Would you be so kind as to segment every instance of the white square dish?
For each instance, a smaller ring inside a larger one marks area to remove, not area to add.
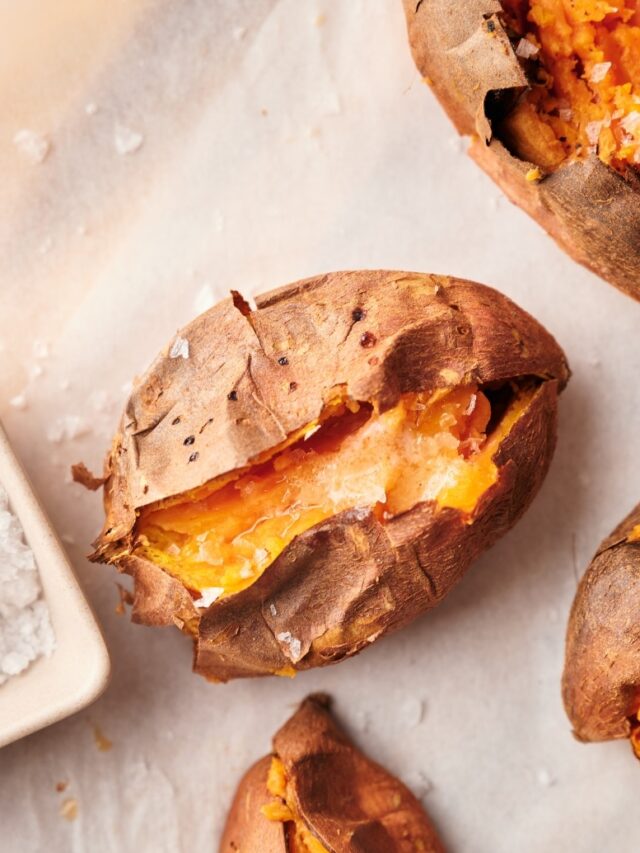
[[[25,473],[12,450],[5,432],[0,425],[0,480],[8,494],[11,507],[19,519],[27,542],[35,555],[45,599],[48,606],[57,646],[51,656],[38,658],[21,674],[11,678],[0,687],[0,747],[56,722],[84,708],[96,699],[106,687],[110,671],[109,655],[99,627],[62,547],[34,493]]]

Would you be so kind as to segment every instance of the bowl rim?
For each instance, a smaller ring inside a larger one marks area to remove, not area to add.
[[[7,435],[0,422],[0,482],[7,492],[11,509],[19,519],[27,542],[34,553],[56,640],[56,646],[51,656],[38,658],[23,672],[0,685],[0,748],[82,710],[98,698],[107,686],[110,677],[111,665],[107,647],[97,620],[80,586],[64,549],[37,497],[27,475],[12,449]]]

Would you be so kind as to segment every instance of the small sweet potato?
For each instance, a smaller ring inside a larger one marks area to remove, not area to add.
[[[350,742],[329,711],[327,696],[317,695],[306,699],[295,714],[273,738],[273,754],[256,763],[242,779],[234,799],[220,846],[220,853],[384,853],[443,853],[444,849],[429,819],[416,798],[402,783],[364,755]]]
[[[581,581],[573,605],[568,626],[563,684],[564,703],[577,738],[584,741],[599,741],[631,737],[636,754],[640,757],[640,602],[640,504],[602,544]]]
[[[460,134],[471,137],[470,155],[517,205],[539,222],[570,256],[633,297],[640,300],[640,114],[637,106],[640,93],[640,65],[636,62],[640,47],[640,11],[625,4],[606,4],[557,0],[403,0],[411,48],[418,70],[431,87]]]
[[[93,557],[134,576],[133,619],[150,625],[176,624],[195,639],[195,670],[214,680],[269,674],[287,675],[348,657],[440,602],[475,558],[511,527],[528,505],[544,478],[555,444],[557,398],[569,375],[563,353],[550,335],[527,314],[494,290],[466,281],[412,273],[363,271],[331,274],[297,283],[258,298],[255,311],[236,293],[187,326],[134,389],[106,463],[105,501],[107,518]]]

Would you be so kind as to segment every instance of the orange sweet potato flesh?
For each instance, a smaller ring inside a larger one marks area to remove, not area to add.
[[[639,713],[640,709],[640,504],[630,514],[602,544],[581,581],[573,605],[568,625],[563,683],[563,698],[576,738],[585,741],[598,741],[630,737],[636,754],[640,757]]]
[[[248,772],[239,785],[222,838],[219,853],[339,853],[443,853],[444,848],[432,823],[417,800],[404,785],[354,746],[331,714],[327,696],[315,695],[306,699],[295,714],[276,734],[273,741],[273,755],[261,760]]]
[[[516,204],[533,216],[571,256],[634,298],[640,298],[640,176],[640,15],[636,0],[609,2],[602,0],[456,0],[404,0],[412,51],[418,68],[461,133],[472,137],[470,154]]]
[[[516,522],[541,484],[555,445],[557,398],[569,375],[566,361],[555,341],[536,321],[495,291],[477,284],[443,277],[388,271],[357,271],[320,276],[259,297],[254,311],[237,295],[219,304],[180,332],[189,343],[189,359],[171,358],[169,346],[133,391],[105,467],[106,526],[96,543],[95,561],[109,562],[134,577],[133,619],[151,625],[176,624],[194,640],[195,670],[213,681],[267,674],[289,675],[350,656],[439,603],[475,558]]]
[[[622,170],[628,165],[640,163],[640,11],[635,0],[611,3],[606,0],[523,0],[505,4],[507,20],[520,39],[517,50],[528,60],[530,86],[514,109],[499,126],[498,132],[519,155],[550,170],[559,167],[566,159],[586,157],[592,151],[604,162]]]

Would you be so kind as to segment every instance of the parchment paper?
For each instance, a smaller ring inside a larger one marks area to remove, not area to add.
[[[625,743],[585,746],[573,742],[559,697],[565,623],[577,580],[600,540],[640,497],[637,443],[640,307],[566,258],[536,225],[509,204],[471,162],[410,60],[400,0],[133,0],[99,4],[85,0],[4,2],[0,8],[0,301],[0,414],[69,550],[84,587],[102,622],[113,658],[114,680],[103,698],[86,712],[0,752],[0,846],[3,851],[214,851],[233,789],[245,767],[268,750],[271,734],[305,693],[322,688],[336,695],[338,713],[367,751],[418,790],[453,851],[517,853],[629,853],[638,849],[637,789],[640,770]],[[562,400],[560,446],[544,489],[518,527],[479,562],[443,606],[413,626],[338,667],[297,677],[212,686],[190,673],[190,643],[176,631],[138,628],[116,612],[115,572],[83,558],[101,522],[100,498],[68,483],[67,466],[80,459],[99,468],[130,377],[141,371],[181,324],[232,288],[250,294],[322,271],[350,267],[389,267],[457,274],[494,284],[536,315],[556,335],[567,351],[575,375]],[[24,128],[44,135],[51,148],[41,163],[12,140]],[[68,822],[58,812],[65,798],[77,798],[78,817]],[[95,726],[113,743],[108,752],[97,749]]]

